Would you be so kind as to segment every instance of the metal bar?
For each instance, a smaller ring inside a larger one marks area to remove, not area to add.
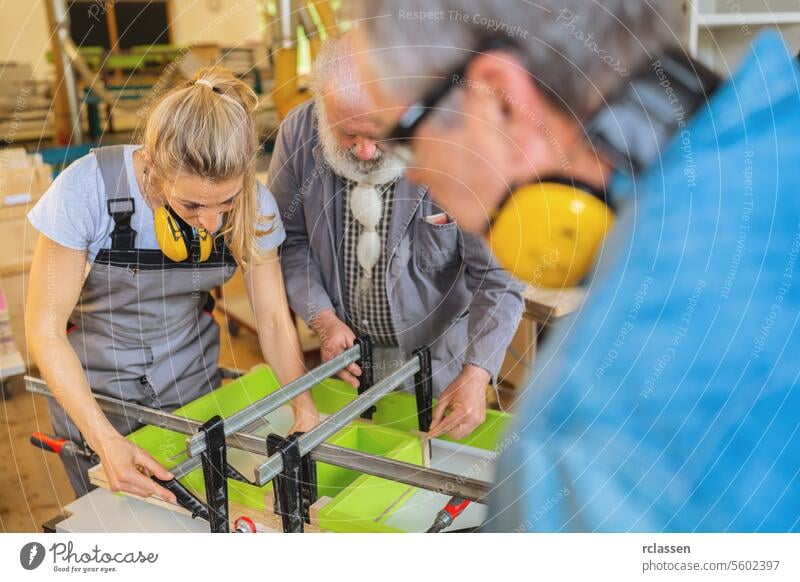
[[[492,485],[487,482],[415,465],[329,444],[321,443],[308,455],[313,460],[399,482],[412,486],[484,503]],[[139,422],[185,434],[194,434],[203,423],[165,412],[148,408],[100,395],[94,395],[99,405],[106,413],[134,418]],[[264,437],[242,433],[238,433],[225,439],[229,446],[262,455],[266,454]],[[185,460],[169,469],[176,479],[180,479],[201,465],[199,456]],[[26,389],[31,393],[49,398],[55,398],[41,379],[25,376]]]
[[[299,378],[260,400],[230,416],[225,422],[225,432],[226,436],[239,432],[245,427],[268,414],[327,378],[351,364],[360,358],[360,347],[356,345],[329,361],[315,368]],[[203,435],[195,435],[187,439],[187,454],[193,457],[205,450],[205,443]]]
[[[317,446],[327,440],[369,408],[378,402],[382,397],[395,389],[405,381],[419,371],[420,364],[418,358],[413,358],[401,366],[397,371],[369,389],[318,425],[298,439],[298,445],[301,457],[307,455]],[[263,485],[274,478],[283,468],[282,459],[277,455],[273,455],[256,469],[256,484]]]

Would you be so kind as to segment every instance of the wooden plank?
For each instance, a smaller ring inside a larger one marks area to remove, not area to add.
[[[553,289],[529,286],[524,290],[525,310],[525,316],[543,324],[551,323],[555,320],[574,312],[581,306],[586,296],[586,290],[580,287],[560,289]]]
[[[321,496],[315,503],[310,506],[309,511],[309,515],[312,525],[319,528],[319,513],[326,505],[332,501],[332,498],[328,496]]]
[[[22,274],[11,277],[0,278],[0,378],[4,379],[11,376],[24,373],[27,367],[27,363],[21,352],[26,348],[25,338],[23,308],[24,295],[21,290],[24,289],[25,276]]]

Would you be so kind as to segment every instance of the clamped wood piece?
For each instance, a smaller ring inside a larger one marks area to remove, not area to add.
[[[362,373],[359,379],[358,395],[361,394],[374,385],[373,348],[371,338],[367,335],[361,335],[356,340],[356,344],[359,345],[361,354],[360,358],[356,363],[361,369]],[[362,419],[371,420],[377,408],[373,406],[365,410],[361,415]]]
[[[275,514],[281,515],[284,533],[302,533],[304,529],[302,473],[301,460],[296,434],[289,435],[285,438],[276,434],[269,434],[266,440],[268,455],[280,454],[283,461],[283,470],[273,479],[274,503]]]
[[[215,416],[200,427],[200,432],[205,433],[206,447],[201,456],[205,484],[209,523],[211,533],[225,533],[229,532],[226,444],[223,419],[219,416]]]
[[[432,421],[433,397],[432,368],[430,347],[423,346],[412,351],[412,355],[419,358],[419,370],[414,377],[416,400],[418,415],[418,426],[420,432],[425,433],[429,431]]]

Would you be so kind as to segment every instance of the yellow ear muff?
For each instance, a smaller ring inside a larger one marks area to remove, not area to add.
[[[178,222],[168,209],[162,206],[154,210],[154,222],[156,238],[158,244],[163,253],[170,259],[177,262],[185,261],[189,255],[188,246],[181,228]]]
[[[210,256],[213,249],[213,236],[205,229],[198,229],[197,234],[199,240],[200,252],[200,262],[206,262]]]
[[[593,265],[596,253],[614,221],[613,211],[601,200],[591,193],[573,186],[556,182],[542,182],[524,186],[514,192],[496,214],[488,237],[491,248],[501,265],[522,281],[538,286],[557,288],[577,285]]]
[[[157,243],[164,254],[170,259],[176,262],[181,262],[189,259],[192,242],[191,238],[197,237],[200,253],[199,262],[203,262],[209,259],[213,250],[214,243],[213,236],[205,229],[197,229],[195,234],[190,226],[173,213],[169,208],[163,206],[154,210],[154,223]]]

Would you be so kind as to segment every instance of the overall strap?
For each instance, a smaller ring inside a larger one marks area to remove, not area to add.
[[[114,229],[111,234],[111,250],[131,250],[135,249],[136,232],[131,226],[131,222],[135,209],[134,199],[130,191],[125,161],[125,145],[117,145],[93,149],[102,176],[108,198],[107,203],[107,209],[115,224]]]

